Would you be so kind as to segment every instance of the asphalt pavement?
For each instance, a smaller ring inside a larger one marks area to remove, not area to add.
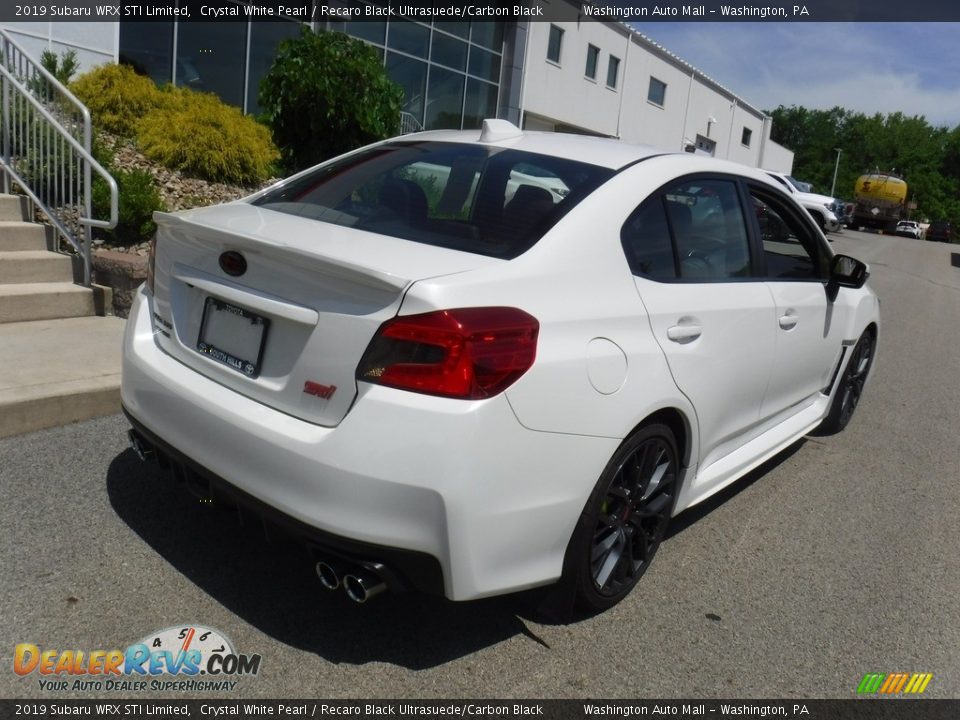
[[[960,268],[950,265],[956,246],[847,231],[833,236],[835,248],[867,260],[883,308],[878,364],[852,424],[839,436],[806,438],[717,497],[678,517],[653,566],[630,597],[611,611],[567,625],[544,623],[530,610],[529,598],[513,596],[463,604],[411,594],[379,597],[362,607],[321,589],[303,549],[265,541],[261,532],[195,500],[127,450],[125,419],[116,416],[0,440],[0,698],[172,697],[489,698],[786,698],[853,697],[864,673],[934,673],[925,696],[960,698]],[[217,629],[242,653],[261,655],[260,671],[228,692],[53,691],[41,688],[37,671],[21,678],[11,670],[15,645],[30,642],[42,649],[107,650],[125,647],[164,628],[189,625]]]

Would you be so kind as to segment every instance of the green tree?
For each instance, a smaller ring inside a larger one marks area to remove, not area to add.
[[[866,115],[839,108],[824,111],[782,106],[769,113],[773,119],[772,139],[795,152],[793,176],[812,183],[822,192],[829,192],[837,156],[836,149],[842,150],[835,193],[838,197],[852,199],[855,182],[861,174],[875,170],[894,171],[906,180],[908,187],[908,200],[917,204],[913,217],[919,219],[948,218],[956,222],[960,219],[960,126],[952,130],[931,125],[923,116],[908,117],[900,113]]]
[[[366,144],[391,136],[397,132],[403,97],[403,90],[387,77],[380,57],[371,46],[341,33],[331,32],[314,33],[305,29],[300,37],[284,41],[271,68],[260,84],[259,103],[263,109],[262,120],[272,129],[274,140],[281,152],[281,161],[286,172],[294,172]]]

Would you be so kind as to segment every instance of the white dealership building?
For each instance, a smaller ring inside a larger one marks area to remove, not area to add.
[[[552,21],[468,22],[419,22],[407,19],[313,22],[314,30],[341,30],[364,40],[377,50],[389,75],[404,88],[407,128],[477,128],[484,117],[502,117],[529,129],[562,131],[614,137],[673,150],[696,150],[752,166],[791,172],[794,153],[771,141],[771,118],[751,103],[625,23],[580,17],[569,2],[569,19]],[[284,22],[241,21],[225,22],[25,22],[0,25],[19,44],[36,57],[46,48],[58,53],[75,49],[83,69],[106,62],[127,62],[156,80],[212,92],[253,114],[259,110],[256,91],[282,40],[300,33],[299,20]]]

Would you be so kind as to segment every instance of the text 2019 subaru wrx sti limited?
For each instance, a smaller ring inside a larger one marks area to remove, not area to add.
[[[160,213],[149,278],[135,299],[124,342],[122,397],[135,449],[169,463],[218,500],[229,500],[303,537],[316,552],[321,580],[361,601],[386,587],[413,588],[464,601],[563,581],[586,608],[603,609],[624,598],[650,564],[672,516],[706,498],[819,426],[834,432],[847,425],[862,393],[878,342],[879,308],[862,262],[834,253],[808,214],[759,171],[728,162],[586,137],[522,132],[505,121],[485,121],[482,132],[429,132],[385,141],[322,164],[242,201],[170,215]]]

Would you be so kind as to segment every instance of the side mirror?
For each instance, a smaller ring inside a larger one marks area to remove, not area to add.
[[[829,279],[826,288],[828,297],[831,301],[835,300],[841,287],[859,289],[864,285],[869,275],[869,270],[866,264],[850,256],[840,254],[834,256],[831,262]]]

